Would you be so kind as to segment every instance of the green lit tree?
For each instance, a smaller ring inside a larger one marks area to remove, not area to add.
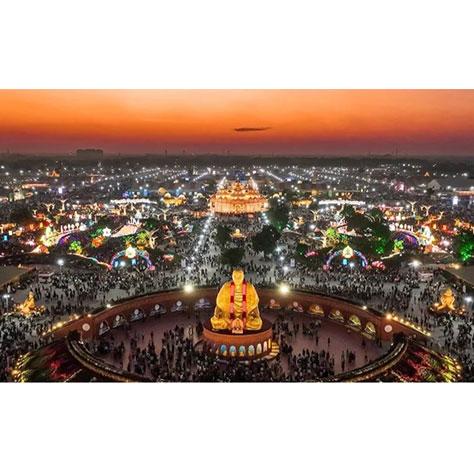
[[[457,258],[464,264],[472,263],[474,259],[474,233],[467,231],[461,231],[455,238],[453,242],[453,249]]]
[[[337,229],[333,227],[329,227],[325,232],[325,246],[328,247],[334,247],[338,245],[341,241],[341,236]]]
[[[80,241],[77,240],[72,242],[71,243],[69,247],[69,252],[72,252],[77,254],[81,254],[83,249]]]
[[[393,242],[393,251],[396,252],[402,252],[404,248],[404,245],[403,240],[398,240],[398,239]]]
[[[143,224],[143,228],[149,231],[153,231],[159,227],[160,225],[160,221],[155,218],[151,217],[148,217]]]
[[[269,220],[278,232],[281,232],[287,225],[289,221],[289,207],[284,203],[280,202],[276,199],[272,199],[270,202],[270,207],[267,213]]]
[[[145,230],[141,230],[136,236],[136,245],[139,247],[147,247],[149,244],[150,240],[150,236],[149,232]]]

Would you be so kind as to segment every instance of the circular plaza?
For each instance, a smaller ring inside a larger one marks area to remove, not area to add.
[[[187,286],[181,290],[165,291],[123,300],[85,315],[72,317],[68,322],[57,324],[47,336],[52,341],[50,345],[19,360],[16,370],[18,380],[35,380],[35,368],[39,359],[44,360],[45,350],[52,360],[41,369],[45,380],[81,381],[87,380],[110,381],[346,381],[394,380],[408,376],[417,376],[405,358],[414,351],[431,352],[425,347],[429,334],[421,328],[397,318],[354,303],[345,299],[283,287],[258,289],[263,327],[250,336],[248,330],[241,334],[233,334],[229,331],[213,331],[209,323],[213,311],[217,288]],[[457,378],[457,370],[452,362],[443,374],[452,369],[452,378]],[[245,343],[246,337],[256,338],[255,342]],[[48,373],[48,367],[54,367],[54,371]],[[223,336],[229,343],[221,342]]]

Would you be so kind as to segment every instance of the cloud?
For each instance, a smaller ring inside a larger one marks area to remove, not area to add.
[[[240,127],[238,128],[234,128],[234,131],[237,132],[257,132],[270,130],[273,127]]]

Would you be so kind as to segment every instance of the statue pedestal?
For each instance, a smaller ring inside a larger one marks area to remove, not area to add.
[[[435,304],[429,307],[429,312],[433,315],[441,317],[449,316],[450,317],[456,317],[465,316],[467,310],[463,307],[451,309],[449,308],[441,308]]]
[[[209,347],[211,352],[220,358],[227,359],[233,358],[245,360],[256,359],[266,356],[270,353],[272,346],[272,324],[267,320],[263,319],[263,323],[261,329],[257,331],[252,331],[244,330],[243,334],[233,334],[228,330],[219,331],[213,330],[209,321],[204,322],[203,339],[204,343]]]

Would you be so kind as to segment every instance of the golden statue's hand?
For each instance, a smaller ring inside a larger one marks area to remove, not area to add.
[[[249,318],[255,318],[260,317],[259,310],[257,306],[249,311]]]
[[[225,313],[222,310],[222,309],[217,306],[216,306],[213,317],[211,319],[211,324],[213,328],[214,329],[218,330],[227,329],[229,324],[225,317]]]
[[[249,312],[248,318],[246,324],[246,329],[251,330],[258,330],[260,329],[262,325],[262,321],[260,315],[258,307],[255,308]]]

